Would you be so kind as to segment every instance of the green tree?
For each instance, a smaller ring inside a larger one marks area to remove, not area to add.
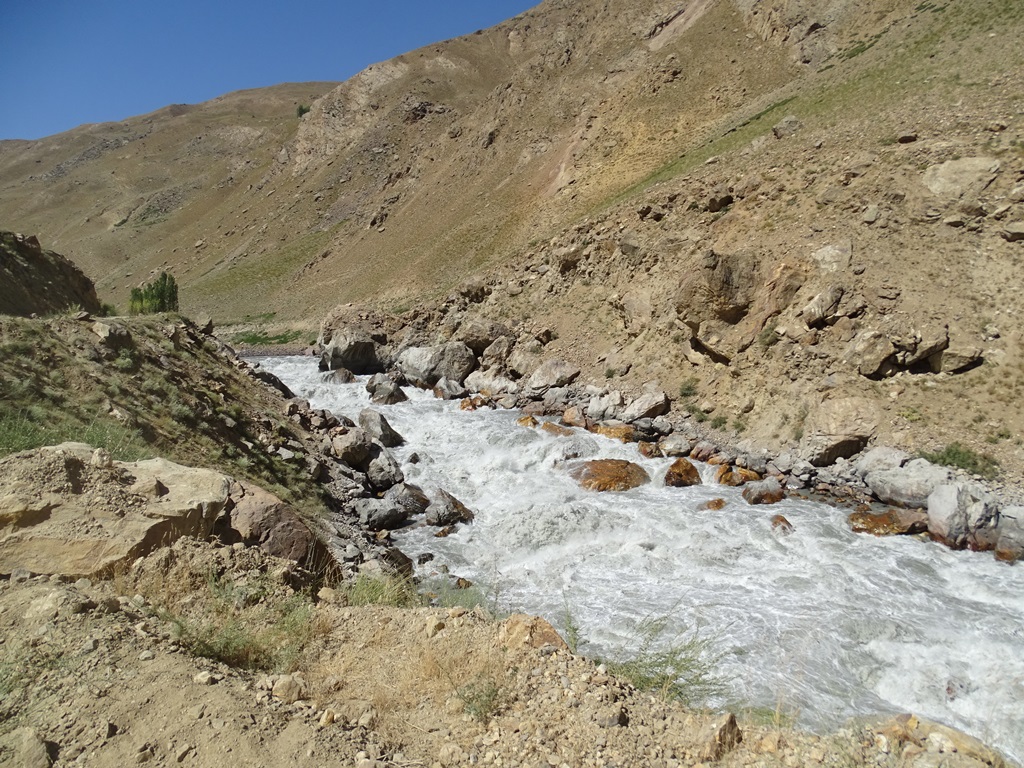
[[[140,288],[133,288],[131,292],[129,312],[133,315],[174,311],[178,311],[179,306],[178,297],[178,287],[174,277],[163,271],[156,280],[145,284]]]

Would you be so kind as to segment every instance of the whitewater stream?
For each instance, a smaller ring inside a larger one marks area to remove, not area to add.
[[[442,487],[476,512],[475,522],[440,540],[426,526],[396,532],[395,541],[412,558],[429,551],[437,557],[419,570],[426,577],[446,564],[453,575],[466,577],[505,608],[541,615],[563,630],[567,614],[580,629],[582,653],[621,657],[637,644],[637,625],[646,619],[668,617],[669,633],[704,637],[721,656],[717,664],[727,692],[711,705],[779,710],[810,729],[834,728],[852,715],[910,711],[964,730],[1024,763],[1024,567],[999,564],[988,554],[958,552],[906,537],[879,538],[851,533],[843,510],[816,502],[791,500],[767,507],[749,507],[736,489],[711,484],[684,489],[663,487],[661,480],[672,459],[643,459],[635,447],[581,431],[567,438],[516,425],[517,411],[466,411],[409,387],[410,402],[378,408],[408,443],[395,452],[409,481],[431,494]],[[313,405],[356,420],[360,410],[371,405],[362,380],[352,385],[325,384],[314,357],[261,359],[261,364]],[[644,466],[654,482],[624,493],[583,492],[566,472],[566,461],[579,458],[624,458]],[[786,537],[772,531],[770,518],[783,513],[796,530]],[[698,511],[699,504],[717,496],[729,502],[721,511]],[[697,464],[707,481],[712,468]]]

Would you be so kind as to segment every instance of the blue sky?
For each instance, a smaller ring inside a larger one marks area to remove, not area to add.
[[[87,123],[119,120],[175,103],[197,103],[231,91],[289,82],[344,80],[370,64],[428,44],[488,27],[536,5],[539,0],[378,0],[366,3],[349,0],[110,0],[3,0],[3,50],[0,60],[0,139],[35,139]]]

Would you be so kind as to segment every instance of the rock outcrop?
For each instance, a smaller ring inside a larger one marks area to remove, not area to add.
[[[26,236],[0,231],[0,314],[27,316],[53,314],[75,308],[91,313],[100,313],[101,307],[93,282],[69,259],[52,251],[44,250],[35,236]]]

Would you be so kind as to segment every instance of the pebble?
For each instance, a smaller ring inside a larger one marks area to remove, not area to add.
[[[155,659],[155,654],[149,650],[141,652],[138,658],[141,661],[149,661]]]
[[[217,681],[215,676],[213,673],[204,670],[195,675],[193,679],[196,684],[203,685],[214,685]]]

